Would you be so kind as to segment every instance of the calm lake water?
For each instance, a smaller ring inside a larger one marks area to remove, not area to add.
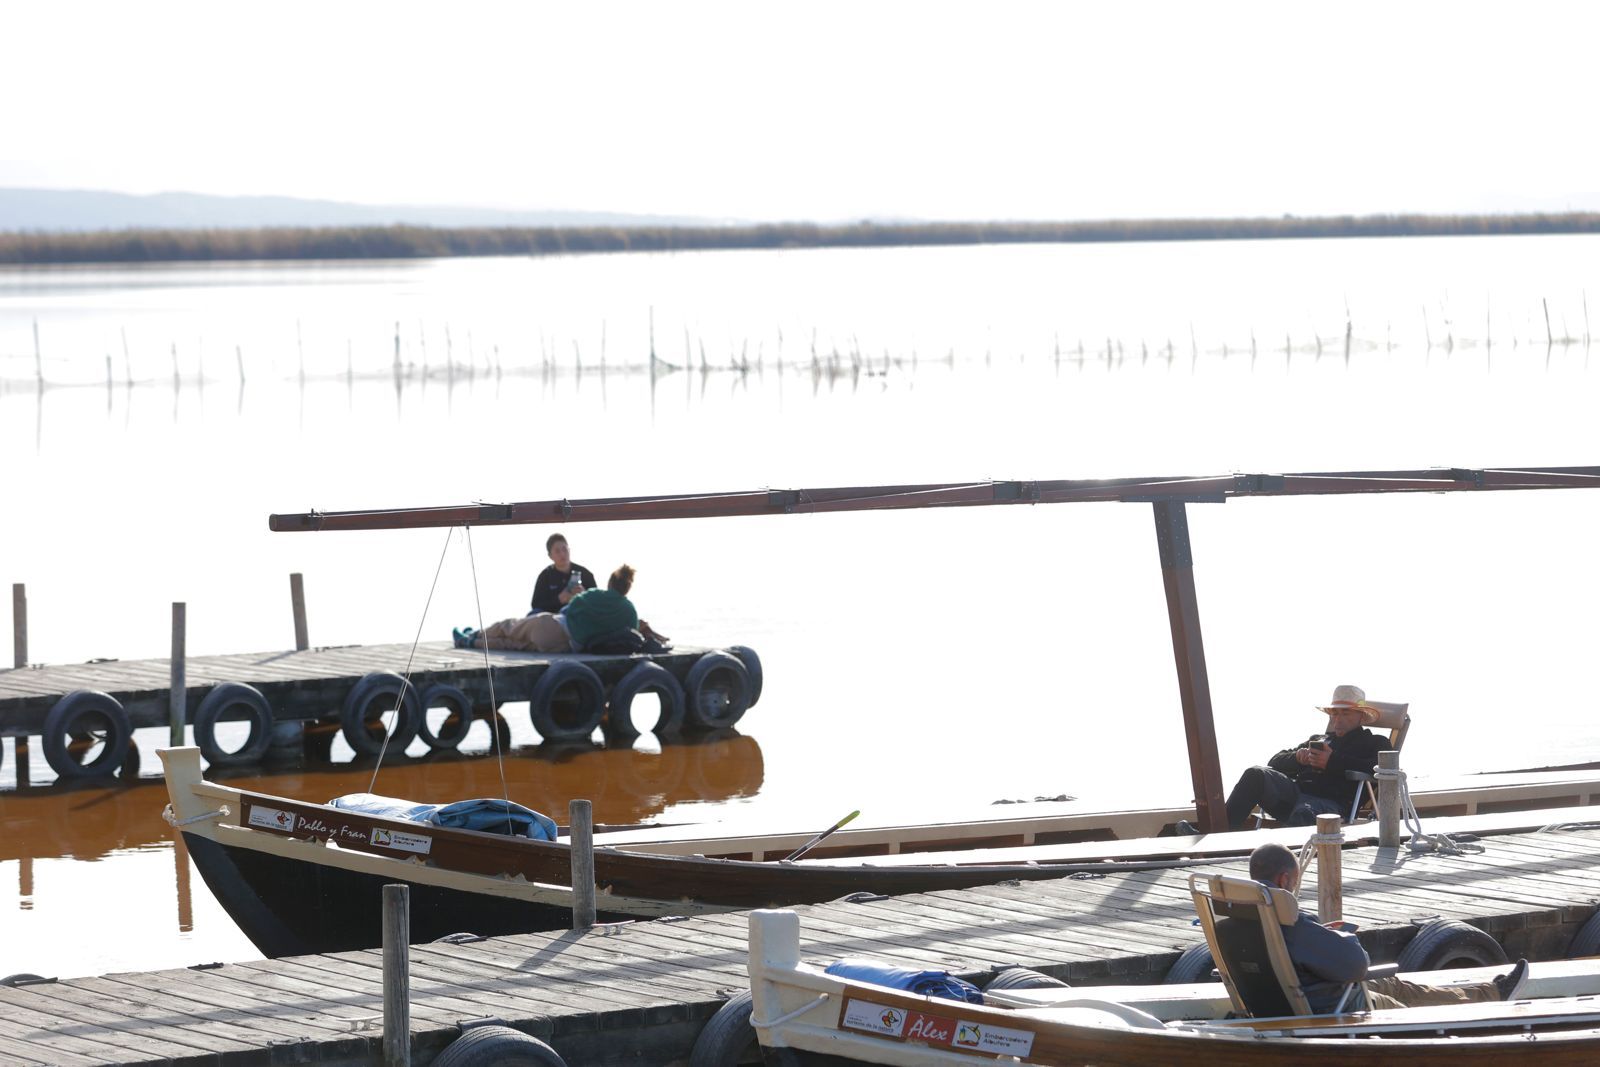
[[[190,654],[279,649],[293,644],[286,575],[305,574],[313,645],[403,641],[524,612],[549,529],[269,534],[269,512],[885,482],[1599,462],[1600,356],[1589,348],[1588,290],[1599,292],[1600,239],[1545,237],[625,255],[566,259],[0,271],[0,583],[27,583],[31,661],[166,656],[171,602],[186,602]],[[602,574],[625,560],[640,569],[633,597],[652,624],[685,644],[750,644],[765,661],[766,692],[735,735],[692,746],[546,751],[516,704],[505,707],[516,750],[506,767],[513,797],[561,816],[570,797],[592,797],[598,819],[821,828],[855,807],[867,818],[934,817],[1001,800],[1065,794],[1108,802],[1186,800],[1190,781],[1149,507],[1099,504],[571,526],[574,558]],[[1320,725],[1312,707],[1342,681],[1413,705],[1412,774],[1533,766],[1600,759],[1593,663],[1600,564],[1592,550],[1600,493],[1568,492],[1237,501],[1189,508],[1224,777]],[[254,956],[170,841],[155,771],[160,732],[142,731],[143,778],[108,789],[18,789],[11,742],[0,765],[0,971],[71,975]],[[378,791],[437,801],[500,791],[483,731],[467,757],[384,768]],[[340,766],[231,779],[311,800],[367,787],[368,770]],[[30,780],[50,777],[36,748]]]

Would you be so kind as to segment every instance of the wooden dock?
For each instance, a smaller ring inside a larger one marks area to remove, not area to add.
[[[413,1063],[423,1067],[457,1036],[462,1022],[492,1017],[549,1041],[573,1067],[683,1064],[702,1025],[745,980],[746,915],[724,914],[411,948]],[[21,1065],[174,1064],[369,1064],[381,1061],[382,953],[374,950],[0,988],[0,1060]],[[801,907],[802,955],[813,963],[859,954],[981,979],[1003,966],[1026,965],[1082,985],[1158,982],[1181,951],[1201,941],[1186,887],[1189,870],[1242,874],[1243,861],[1230,859],[1186,870],[1115,873]],[[1600,899],[1600,826],[1484,838],[1482,853],[1451,856],[1357,847],[1343,853],[1344,915],[1362,926],[1361,938],[1376,960],[1393,960],[1423,918],[1466,920],[1497,937],[1511,957],[1559,960]],[[1550,814],[1551,821],[1584,816],[1567,810]]]
[[[450,682],[482,704],[490,700],[485,651],[454,648],[449,642],[423,642],[414,649],[408,644],[330,646],[301,650],[187,657],[185,692],[190,720],[203,696],[218,684],[237,682],[253,686],[265,696],[279,719],[306,719],[336,716],[343,698],[360,678],[375,672],[408,673],[418,689],[434,682]],[[172,672],[170,659],[92,661],[84,664],[30,666],[0,671],[0,736],[39,735],[49,709],[65,694],[84,689],[106,692],[122,704],[135,728],[167,725]],[[527,700],[537,678],[556,660],[577,660],[589,666],[611,684],[642,658],[652,658],[681,677],[707,649],[684,646],[650,657],[488,651],[487,664],[494,669],[495,702]]]

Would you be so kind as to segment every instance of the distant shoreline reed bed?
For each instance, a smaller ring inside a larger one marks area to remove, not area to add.
[[[249,229],[140,229],[88,232],[0,232],[0,265],[38,265],[263,260],[353,260],[670,251],[933,246],[1022,243],[1089,243],[1399,236],[1457,236],[1600,233],[1600,213],[1482,215],[1396,215],[1214,219],[824,225],[795,223],[730,226],[447,228],[404,225],[336,228],[284,227]]]

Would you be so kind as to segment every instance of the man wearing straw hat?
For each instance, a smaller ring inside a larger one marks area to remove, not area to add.
[[[1319,814],[1343,814],[1349,811],[1359,784],[1346,777],[1346,771],[1370,772],[1387,743],[1365,728],[1379,717],[1376,709],[1367,703],[1363,689],[1352,685],[1338,685],[1329,704],[1319,709],[1328,715],[1327,733],[1312,735],[1304,744],[1275,753],[1266,766],[1254,766],[1245,771],[1226,800],[1229,829],[1244,829],[1253,809],[1258,805],[1277,821],[1290,825],[1312,825]]]

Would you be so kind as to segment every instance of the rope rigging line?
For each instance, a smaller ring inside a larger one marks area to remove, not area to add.
[[[369,784],[368,793],[374,793],[376,780],[386,754],[389,741],[400,720],[400,712],[407,690],[415,691],[410,679],[416,652],[427,618],[454,530],[447,529],[446,537],[406,663],[403,676],[403,683],[397,695],[390,726],[385,733]],[[427,708],[419,708],[419,713],[425,716]]]
[[[1468,853],[1483,853],[1486,849],[1480,844],[1457,841],[1445,833],[1425,834],[1422,828],[1421,820],[1412,800],[1405,772],[1398,768],[1391,769],[1380,767],[1375,770],[1375,779],[1380,780],[1397,780],[1400,803],[1400,813],[1403,823],[1411,835],[1407,847],[1414,852],[1436,852],[1442,855],[1464,855]]]
[[[494,691],[494,672],[489,658],[488,639],[485,635],[483,655],[489,690],[490,715],[487,721],[494,743],[503,799],[506,803],[507,833],[514,834],[511,816],[509,793],[504,770],[504,757],[500,740],[497,702]],[[485,634],[485,630],[470,526],[464,526],[475,603],[479,625],[478,633]]]

